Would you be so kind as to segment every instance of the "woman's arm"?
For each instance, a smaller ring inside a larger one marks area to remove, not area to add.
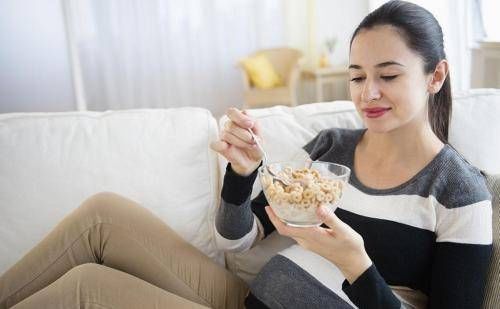
[[[374,265],[372,264],[369,268],[358,277],[351,285],[347,279],[342,285],[342,289],[353,303],[360,308],[392,308],[397,309],[401,308],[401,303],[386,283]]]
[[[209,147],[230,161],[227,167],[223,185],[221,203],[216,215],[215,226],[215,243],[220,249],[228,251],[243,251],[250,248],[258,234],[257,222],[252,214],[250,198],[253,184],[257,175],[257,169],[261,162],[262,155],[250,131],[251,129],[256,137],[262,140],[258,123],[244,112],[234,108],[229,108],[227,112],[228,121],[224,125],[220,135],[220,140],[211,143]]]
[[[447,242],[436,242],[435,255],[432,268],[432,273],[431,288],[429,298],[429,308],[438,308],[442,309],[453,308],[481,308],[487,271],[492,250],[492,245],[467,244],[463,244]]]
[[[216,244],[218,248],[225,251],[240,252],[247,250],[254,244],[259,236],[263,234],[266,236],[271,232],[273,227],[263,209],[268,204],[262,191],[254,200],[250,200],[253,185],[257,176],[257,170],[247,176],[241,176],[233,171],[230,164],[227,165],[221,196],[221,203],[216,215],[215,226],[215,236]],[[262,223],[263,231],[259,231],[259,223]]]
[[[492,212],[490,199],[454,208],[439,207],[437,214],[437,227],[436,232],[437,236],[432,267],[432,275],[430,285],[429,308],[480,308],[482,304],[484,288],[492,250]]]

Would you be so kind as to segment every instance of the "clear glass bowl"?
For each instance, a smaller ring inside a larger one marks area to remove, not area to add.
[[[258,171],[260,181],[265,195],[269,204],[279,218],[288,225],[299,227],[319,226],[323,222],[316,216],[316,210],[319,205],[324,205],[333,210],[336,209],[343,195],[343,191],[346,186],[350,176],[350,169],[343,165],[328,162],[314,161],[310,165],[302,161],[288,161],[269,164],[272,173],[278,176],[289,180],[290,184],[286,185],[279,181],[269,173],[265,166],[260,167]]]

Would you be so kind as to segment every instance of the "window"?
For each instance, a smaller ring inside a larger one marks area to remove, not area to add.
[[[500,41],[500,22],[498,18],[498,12],[500,12],[500,1],[496,0],[481,0],[480,4],[481,6],[482,16],[485,33],[486,35],[485,40],[490,41]]]

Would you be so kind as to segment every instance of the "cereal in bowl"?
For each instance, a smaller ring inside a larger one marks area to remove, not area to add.
[[[270,203],[279,204],[291,204],[297,207],[302,208],[317,207],[322,204],[334,204],[340,199],[344,185],[342,181],[323,177],[317,170],[310,168],[304,168],[295,170],[290,167],[286,167],[276,174],[281,178],[291,180],[291,185],[286,185],[277,181],[273,181],[273,177],[268,174],[262,176],[262,184]]]

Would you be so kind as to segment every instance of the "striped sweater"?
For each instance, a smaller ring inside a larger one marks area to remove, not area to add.
[[[365,130],[328,129],[321,132],[304,147],[311,159],[339,163],[352,168],[351,176],[340,205],[335,212],[338,217],[349,225],[363,237],[366,250],[374,264],[350,285],[335,265],[320,256],[295,244],[273,257],[262,269],[250,285],[250,293],[246,300],[246,308],[398,308],[411,306],[434,308],[480,308],[486,275],[492,248],[491,201],[484,179],[479,171],[467,163],[451,146],[446,145],[430,163],[408,181],[394,188],[379,190],[364,186],[357,178],[353,167],[354,151]],[[275,230],[264,209],[268,204],[262,191],[254,200],[250,199],[252,186],[256,178],[256,172],[245,178],[233,172],[229,163],[224,179],[221,204],[215,220],[217,244],[221,249],[236,252],[247,250],[258,241],[259,235],[267,236]]]

